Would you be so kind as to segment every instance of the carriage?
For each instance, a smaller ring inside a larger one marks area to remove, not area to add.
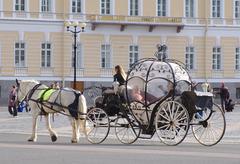
[[[163,51],[165,45],[160,45],[155,55],[157,58],[148,58],[142,59],[133,64],[128,72],[125,86],[120,86],[115,85],[113,89],[102,87],[91,87],[85,90],[84,94],[91,97],[92,105],[89,109],[86,119],[88,124],[85,125],[91,129],[86,135],[88,140],[93,143],[101,143],[106,139],[109,133],[110,129],[114,128],[117,139],[124,144],[129,144],[135,142],[138,138],[147,139],[151,139],[156,134],[161,141],[168,145],[177,145],[181,143],[189,133],[192,133],[198,142],[203,145],[210,146],[217,144],[222,138],[225,132],[226,124],[223,112],[219,106],[213,102],[213,93],[202,91],[197,91],[184,64],[176,60],[167,59]]]

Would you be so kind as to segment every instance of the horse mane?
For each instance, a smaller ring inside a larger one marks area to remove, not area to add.
[[[39,84],[40,82],[36,80],[30,79],[32,80],[21,80],[21,82],[30,82]]]

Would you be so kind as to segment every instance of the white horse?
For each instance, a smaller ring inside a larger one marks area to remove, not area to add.
[[[77,143],[79,140],[79,129],[85,133],[85,119],[87,111],[86,101],[84,96],[78,91],[72,90],[74,89],[67,88],[52,90],[49,98],[45,101],[41,96],[48,87],[36,81],[32,80],[28,80],[20,81],[16,80],[17,86],[17,97],[19,101],[23,100],[25,99],[28,103],[30,108],[31,108],[33,120],[32,130],[32,134],[28,141],[33,142],[37,142],[37,119],[40,114],[44,114],[46,121],[46,125],[51,137],[52,142],[55,142],[57,140],[57,136],[56,132],[52,128],[50,122],[50,114],[58,112],[63,112],[64,114],[69,116],[71,122],[72,128],[72,140],[71,138],[72,143]]]

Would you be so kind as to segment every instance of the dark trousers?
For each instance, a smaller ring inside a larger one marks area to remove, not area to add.
[[[225,109],[227,102],[225,99],[221,98],[221,106],[224,113],[225,111]]]
[[[8,106],[8,110],[11,115],[16,116],[17,116],[17,110],[16,106]]]

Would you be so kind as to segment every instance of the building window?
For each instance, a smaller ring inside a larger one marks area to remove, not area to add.
[[[236,88],[236,99],[240,99],[240,88]]]
[[[111,0],[101,0],[101,14],[106,15],[112,14],[111,13],[111,8],[112,4],[111,6]]]
[[[42,43],[42,47],[40,48],[42,48],[41,55],[42,62],[41,66],[44,67],[51,67],[51,44],[49,43]]]
[[[186,47],[185,62],[187,69],[191,70],[194,69],[194,47]]]
[[[194,10],[195,12],[195,3],[194,5],[195,1],[196,0],[185,0],[185,16],[188,17],[192,18],[195,17]]]
[[[223,1],[221,0],[212,0],[212,17],[215,18],[221,18],[223,15],[223,10],[222,12],[223,6]]]
[[[72,13],[81,13],[82,11],[82,4],[81,0],[72,0]]]
[[[139,49],[137,45],[130,45],[129,50],[129,68],[131,68],[132,64],[134,64],[137,60],[138,62],[139,56]]]
[[[234,13],[235,17],[236,18],[240,18],[240,0],[235,0],[234,4],[234,8],[235,14]]]
[[[212,69],[215,70],[220,70],[221,68],[221,48],[219,47],[215,47],[213,48],[212,63]]]
[[[157,0],[157,15],[160,16],[167,16],[167,0]]]
[[[238,48],[240,47],[236,48],[235,62],[235,68],[236,70],[240,70],[240,48]]]
[[[105,44],[101,45],[101,68],[111,68],[111,46],[108,44]]]
[[[138,16],[139,14],[139,0],[130,0],[130,16]]]
[[[25,43],[20,42],[16,42],[18,43],[15,43],[15,67],[25,67]]]
[[[41,3],[41,11],[44,12],[50,12],[51,10],[51,0],[42,0]]]
[[[25,0],[15,0],[15,11],[25,11],[25,2],[26,4]]]
[[[82,45],[79,43],[77,43],[76,54],[76,68],[78,69],[83,68],[83,62],[82,49]],[[74,44],[72,47],[72,66],[74,69]]]

